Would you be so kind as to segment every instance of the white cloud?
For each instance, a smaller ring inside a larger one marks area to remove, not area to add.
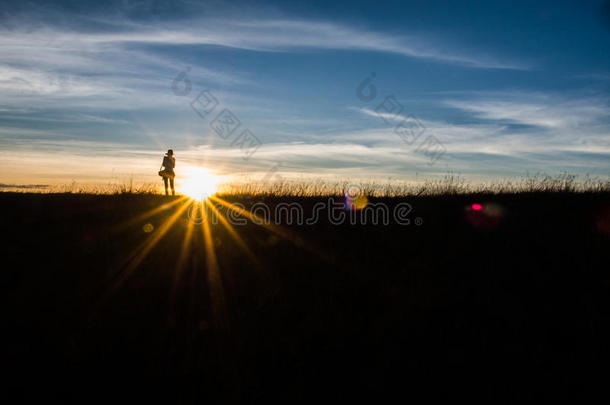
[[[529,69],[524,64],[501,60],[490,56],[461,53],[438,44],[434,44],[420,36],[412,36],[396,35],[342,25],[330,22],[280,19],[268,20],[235,20],[204,19],[200,20],[175,22],[167,28],[161,28],[144,24],[138,24],[128,21],[116,21],[115,31],[107,32],[76,31],[52,27],[39,28],[35,30],[11,31],[3,31],[0,43],[7,52],[38,48],[42,53],[32,57],[42,62],[44,56],[58,49],[66,52],[104,50],[121,44],[138,43],[178,45],[209,45],[258,51],[273,52],[304,49],[337,50],[354,50],[389,53],[479,68],[520,69]],[[85,62],[77,56],[67,54],[73,65]]]
[[[608,126],[602,121],[610,117],[609,111],[600,100],[595,99],[565,100],[537,95],[524,95],[522,102],[492,99],[485,101],[449,101],[445,104],[473,114],[482,121],[477,123],[459,124],[419,119],[425,130],[421,138],[425,138],[426,134],[432,134],[445,145],[449,154],[461,154],[478,153],[509,157],[522,157],[534,153],[551,156],[566,152],[573,153],[610,154],[610,139],[607,134]],[[361,108],[356,110],[366,116],[374,117],[379,125],[383,125],[385,119],[388,124],[381,128],[340,135],[341,139],[350,139],[361,142],[387,143],[392,142],[399,144],[398,137],[393,130],[393,126],[403,120],[402,116],[385,113],[378,113],[372,109]],[[517,124],[533,126],[533,128],[521,131],[513,129],[507,124]]]
[[[483,100],[450,100],[445,102],[446,105],[472,113],[476,117],[482,119],[554,129],[576,128],[593,123],[604,117],[610,117],[610,109],[604,105],[603,100],[595,99],[566,99],[556,96],[551,96],[536,94],[524,94],[522,95],[510,95],[509,98],[497,99],[492,98]]]

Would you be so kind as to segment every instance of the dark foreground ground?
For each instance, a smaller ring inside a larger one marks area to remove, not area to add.
[[[248,402],[276,399],[287,403],[359,400],[407,402],[419,396],[452,400],[462,396],[516,400],[570,397],[582,399],[607,383],[610,337],[610,194],[530,194],[491,196],[454,196],[375,200],[392,206],[405,201],[412,205],[409,225],[330,224],[325,215],[316,225],[283,225],[272,230],[252,224],[233,227],[250,251],[246,253],[221,224],[209,226],[216,259],[205,247],[203,225],[195,226],[186,248],[182,244],[189,225],[186,210],[145,258],[138,254],[177,210],[178,204],[145,219],[141,214],[174,200],[156,196],[29,195],[2,193],[0,199],[2,232],[2,265],[3,383],[24,399],[43,398],[82,403],[160,400],[169,403],[203,403],[208,399]],[[306,214],[319,199],[267,199],[269,205],[296,201],[304,205]],[[476,212],[467,207],[479,202],[484,209]],[[246,207],[260,200],[242,198]],[[142,228],[150,222],[154,230],[148,234]]]

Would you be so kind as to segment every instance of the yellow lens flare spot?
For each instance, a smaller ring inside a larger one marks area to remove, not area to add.
[[[359,195],[352,200],[352,203],[355,209],[360,210],[365,208],[368,203],[368,198],[367,198],[365,194]]]
[[[217,192],[219,181],[218,177],[213,173],[205,168],[193,167],[185,167],[182,172],[177,175],[184,176],[183,178],[177,186],[179,187],[179,192],[193,199],[199,200],[206,199]]]

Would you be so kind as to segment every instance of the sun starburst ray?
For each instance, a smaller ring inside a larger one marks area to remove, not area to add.
[[[257,258],[252,251],[247,245],[243,239],[235,230],[229,222],[211,202],[205,201],[206,205],[209,207],[219,220],[222,225],[233,239],[244,252],[248,257],[254,263],[258,269],[263,269],[263,267]]]
[[[137,249],[134,257],[130,260],[125,268],[118,273],[117,278],[112,290],[116,290],[132,273],[141,263],[156,245],[170,229],[183,212],[189,207],[188,202],[185,202],[159,227],[160,228],[144,241],[140,248]]]
[[[297,245],[302,245],[303,241],[298,237],[290,233],[286,230],[276,225],[272,224],[266,223],[266,220],[257,215],[246,210],[218,197],[214,196],[210,196],[210,199],[239,214],[247,218],[254,223],[263,227],[275,234],[283,238],[291,241]]]
[[[170,293],[170,303],[172,303],[177,289],[183,274],[186,260],[191,250],[191,244],[192,240],[193,232],[195,225],[189,222],[186,229],[177,261],[175,268],[175,272]]]
[[[128,220],[111,228],[110,233],[117,233],[125,230],[132,226],[139,225],[144,221],[153,216],[161,212],[171,208],[175,205],[179,203],[183,202],[188,198],[185,196],[181,196],[170,202],[165,204],[160,205],[151,209]]]

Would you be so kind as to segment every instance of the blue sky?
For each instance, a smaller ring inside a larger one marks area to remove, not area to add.
[[[174,148],[180,165],[204,165],[219,174],[264,178],[272,169],[281,176],[408,180],[434,178],[453,171],[475,181],[564,172],[610,176],[610,6],[606,1],[468,2],[430,1],[330,2],[168,2],[141,1],[75,2],[5,2],[0,7],[0,184],[46,184],[67,182],[100,183],[125,175],[153,181],[164,149]],[[226,107],[242,125],[225,140],[212,129],[211,121]],[[205,89],[220,103],[203,119],[191,107],[191,102]],[[411,144],[399,136],[395,129],[405,118],[423,131]],[[368,101],[358,96],[357,87],[374,72],[375,99]],[[242,148],[236,140],[246,128],[260,141],[260,148]],[[187,95],[172,90],[173,80],[183,71],[192,85]],[[397,116],[379,106],[389,96],[403,107]]]

